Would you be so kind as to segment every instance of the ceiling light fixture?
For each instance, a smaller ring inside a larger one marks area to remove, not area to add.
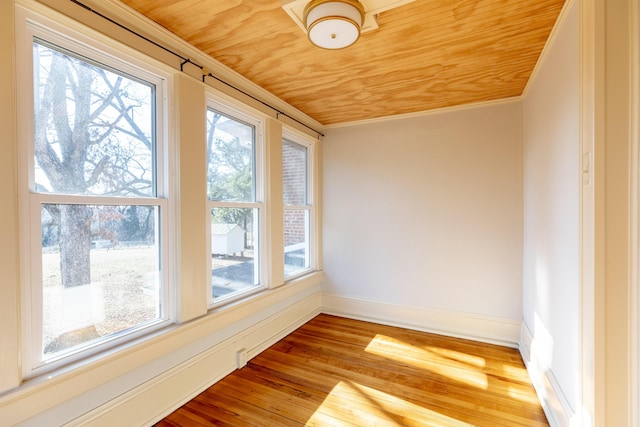
[[[310,41],[317,46],[326,49],[340,49],[350,46],[358,40],[364,20],[365,14],[365,10],[358,0],[313,0],[307,4],[304,10],[304,22],[308,35]]]

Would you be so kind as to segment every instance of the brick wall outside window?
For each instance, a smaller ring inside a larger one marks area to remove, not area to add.
[[[307,156],[307,148],[299,144],[284,140],[283,143],[283,190],[285,207],[289,205],[302,206],[307,204],[306,196],[307,180],[307,172],[306,168]],[[305,211],[299,210],[285,210],[284,218],[285,242],[285,246],[301,243],[305,242]]]

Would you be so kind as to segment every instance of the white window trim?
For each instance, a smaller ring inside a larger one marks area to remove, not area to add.
[[[16,60],[18,103],[18,136],[19,146],[18,159],[19,209],[22,218],[29,218],[20,224],[20,262],[22,315],[22,376],[28,378],[52,371],[70,363],[80,363],[84,360],[93,360],[98,353],[120,346],[125,346],[172,323],[175,317],[175,277],[169,273],[174,270],[174,234],[175,202],[169,196],[170,190],[174,188],[175,148],[169,137],[169,115],[168,100],[171,96],[172,72],[168,67],[81,25],[77,22],[58,15],[45,16],[16,4]],[[33,46],[34,37],[41,39],[155,85],[156,97],[156,195],[148,198],[139,197],[80,196],[30,192],[35,186],[33,164],[33,144],[24,142],[33,140]],[[158,231],[160,235],[160,258],[163,289],[162,318],[153,322],[133,328],[125,334],[117,334],[73,352],[61,352],[60,356],[49,359],[45,363],[41,357],[42,304],[41,267],[40,205],[46,203],[105,205],[138,205],[159,206],[161,218]]]
[[[269,258],[267,254],[267,238],[268,234],[266,196],[265,190],[266,174],[270,170],[265,163],[265,147],[266,141],[264,120],[261,115],[240,106],[237,102],[218,95],[208,88],[205,93],[206,108],[214,110],[234,119],[255,126],[255,157],[254,161],[255,185],[255,202],[223,202],[209,200],[205,193],[207,214],[208,219],[212,208],[220,207],[243,208],[255,208],[259,209],[258,240],[258,260],[256,264],[259,269],[259,285],[231,295],[214,300],[212,292],[212,263],[210,250],[211,246],[211,222],[207,220],[205,229],[207,249],[206,253],[208,309],[212,309],[220,307],[247,297],[268,288],[269,284],[267,280],[269,267]]]
[[[309,236],[307,244],[307,249],[309,252],[309,268],[304,269],[288,276],[284,276],[285,283],[289,282],[318,270],[317,260],[319,248],[317,234],[317,213],[316,182],[317,178],[316,169],[316,158],[317,154],[316,150],[318,141],[308,135],[288,127],[283,127],[282,139],[296,143],[307,148],[307,189],[307,205],[287,205],[283,203],[283,216],[285,210],[309,210],[309,226],[308,224]]]

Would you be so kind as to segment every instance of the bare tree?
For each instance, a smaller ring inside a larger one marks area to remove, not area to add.
[[[34,150],[36,169],[36,190],[40,192],[80,195],[125,196],[152,196],[154,183],[152,114],[153,108],[153,86],[46,45],[34,43],[34,80],[35,102]],[[62,284],[69,287],[90,283],[90,253],[92,238],[91,222],[94,214],[91,206],[80,204],[43,205],[50,215],[59,222]],[[142,126],[134,115],[138,109],[138,115],[145,116]]]
[[[208,158],[208,185],[209,197],[214,200],[227,201],[253,201],[254,186],[253,179],[253,146],[244,146],[237,135],[226,135],[222,137],[215,132],[221,122],[224,127],[224,123],[235,122],[233,119],[229,119],[214,111],[210,111],[207,116],[208,124],[207,140]],[[213,216],[212,221],[239,224],[247,231],[247,225],[252,214],[252,208],[217,208],[218,214]],[[236,123],[243,127],[248,127],[247,125]]]

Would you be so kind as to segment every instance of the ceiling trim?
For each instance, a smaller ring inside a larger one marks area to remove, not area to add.
[[[326,125],[324,127],[325,130],[365,125],[414,118],[454,112],[500,105],[515,103],[522,101],[524,97],[521,95],[519,96],[499,99],[495,100],[479,102],[427,110],[422,111],[375,118],[349,122]]]
[[[522,93],[522,97],[525,98],[542,65],[549,54],[550,47],[553,45],[568,15],[574,0],[566,0],[544,46],[539,56],[528,80]]]

